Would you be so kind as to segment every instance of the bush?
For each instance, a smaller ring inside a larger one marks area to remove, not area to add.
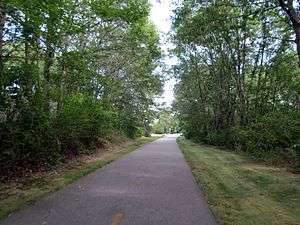
[[[32,101],[19,101],[14,109],[17,111],[13,117],[4,121],[0,121],[0,138],[1,142],[0,151],[0,169],[3,175],[6,171],[26,168],[35,169],[49,165],[52,165],[65,158],[72,157],[79,154],[89,154],[94,152],[97,148],[101,148],[105,143],[107,138],[116,133],[132,138],[140,136],[145,132],[143,128],[132,115],[115,109],[99,100],[87,95],[81,94],[76,94],[66,98],[64,102],[63,109],[58,112],[54,106],[48,111],[43,102],[43,96],[38,96]]]
[[[37,105],[22,104],[21,110],[16,118],[5,121],[1,123],[0,132],[1,147],[0,160],[0,168],[23,167],[35,167],[47,164],[54,164],[61,156],[61,151],[58,139],[57,138],[55,130],[53,128],[49,114],[45,112]]]
[[[91,97],[80,94],[69,97],[65,102],[64,109],[58,116],[56,125],[60,142],[65,152],[63,153],[68,155],[93,152],[99,143],[99,137],[104,137],[108,135],[113,131],[116,117],[116,113],[111,109],[100,102]]]
[[[208,133],[204,140],[205,140],[205,143],[213,145],[222,146],[226,146],[228,141],[228,132],[225,130],[221,131],[213,131]]]
[[[293,163],[294,165],[298,164],[300,160],[298,152],[296,146],[298,146],[300,142],[300,111],[290,111],[288,112],[278,112],[266,115],[257,119],[257,121],[253,122],[247,126],[242,128],[240,127],[236,127],[232,129],[232,135],[233,143],[235,143],[235,148],[245,151],[249,153],[256,158],[266,160],[281,160],[285,158],[293,158]]]
[[[120,113],[118,117],[118,122],[117,126],[120,131],[122,131],[125,136],[130,138],[134,138],[142,136],[144,133],[144,129],[143,125],[138,123],[138,119],[133,116],[132,113],[124,111],[125,112]]]
[[[184,132],[184,136],[197,142],[213,145],[224,146],[228,148],[235,149],[246,152],[254,158],[257,159],[280,164],[287,164],[300,170],[300,152],[299,148],[300,144],[300,112],[296,110],[291,110],[287,111],[280,111],[267,114],[258,118],[251,123],[243,127],[236,126],[234,127],[221,130],[217,130],[213,129],[213,126],[209,127],[205,126],[205,122],[202,118],[198,118],[198,120],[187,121],[183,126]]]
[[[88,96],[77,94],[66,99],[63,110],[57,115],[52,112],[46,112],[44,106],[37,101],[33,104],[26,103],[19,104],[20,110],[15,118],[6,121],[2,121],[0,129],[1,150],[0,155],[0,166],[1,170],[15,169],[20,168],[38,168],[42,166],[55,164],[60,160],[64,158],[82,153],[91,153],[97,148],[102,146],[103,138],[111,133],[114,129],[115,121],[117,117],[116,114],[111,108],[107,107],[100,102]]]

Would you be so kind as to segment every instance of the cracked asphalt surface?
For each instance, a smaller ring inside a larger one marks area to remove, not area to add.
[[[214,218],[209,210],[202,193],[195,182],[188,166],[176,142],[177,135],[170,135],[147,144],[137,150],[82,178],[61,190],[51,194],[36,203],[21,210],[9,216],[7,219],[0,222],[1,225],[216,225]]]

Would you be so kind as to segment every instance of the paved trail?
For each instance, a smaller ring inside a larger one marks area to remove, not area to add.
[[[205,201],[200,190],[194,182],[192,175],[176,143],[176,136],[170,135],[150,143],[120,159],[110,164],[103,169],[98,170],[57,192],[51,194],[34,205],[28,207],[12,215],[7,219],[0,223],[2,225],[215,225],[214,219],[208,209]]]

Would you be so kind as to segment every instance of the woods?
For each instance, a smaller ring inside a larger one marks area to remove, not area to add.
[[[2,171],[15,170],[25,167],[38,167],[54,164],[69,156],[92,152],[99,148],[106,137],[117,135],[133,138],[142,135],[149,135],[151,130],[159,133],[183,131],[185,136],[194,140],[215,145],[225,146],[247,152],[256,158],[289,165],[297,169],[300,164],[299,140],[300,134],[300,78],[299,74],[300,50],[300,16],[298,3],[292,0],[256,1],[230,1],[226,0],[206,1],[186,0],[173,2],[176,6],[172,20],[171,40],[175,47],[171,52],[178,62],[173,68],[174,75],[179,82],[175,88],[176,98],[174,105],[175,112],[168,108],[161,110],[157,121],[153,123],[157,115],[153,98],[161,93],[163,76],[156,69],[161,63],[162,54],[159,44],[159,34],[154,25],[149,19],[151,5],[147,0],[105,1],[66,0],[62,1],[36,1],[6,0],[0,4],[0,141],[0,167]]]
[[[173,42],[175,46],[173,53],[178,59],[179,63],[172,69],[179,82],[176,88],[176,100],[174,107],[178,111],[185,136],[199,142],[228,147],[246,152],[255,158],[288,165],[299,169],[300,161],[300,151],[299,147],[300,135],[300,97],[299,42],[299,6],[297,2],[292,0],[282,1],[229,1],[225,0],[207,1],[184,0],[176,9],[173,21]]]
[[[132,138],[145,134],[149,134],[150,123],[154,115],[153,106],[153,97],[161,92],[161,76],[154,71],[160,62],[161,52],[159,45],[159,36],[154,25],[149,21],[150,5],[147,0],[132,0],[120,1],[106,0],[100,1],[70,0],[32,1],[14,0],[7,0],[0,3],[0,107],[0,170],[4,173],[26,167],[34,168],[53,164],[71,155],[93,152],[96,148],[101,147],[103,139],[108,136],[120,135]]]
[[[59,224],[63,225],[88,224],[153,224],[188,225],[192,224],[255,225],[300,225],[300,0],[4,0],[0,1],[0,224]]]
[[[152,126],[152,131],[156,134],[167,134],[180,133],[179,121],[172,111],[171,107],[166,107],[162,109],[161,109],[159,114],[159,118],[155,121],[154,122]]]

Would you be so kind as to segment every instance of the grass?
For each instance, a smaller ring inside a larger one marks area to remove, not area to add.
[[[300,176],[289,172],[281,168],[277,168],[255,162],[247,157],[231,151],[222,150],[212,147],[198,145],[181,137],[178,141],[180,147],[189,165],[196,180],[201,186],[212,211],[213,211],[219,224],[230,225],[300,225]]]
[[[58,190],[80,178],[104,166],[122,156],[132,151],[149,142],[153,141],[160,137],[143,137],[136,140],[125,147],[111,151],[106,151],[91,160],[85,161],[74,161],[70,163],[62,169],[47,172],[35,177],[37,174],[33,175],[29,178],[27,178],[21,182],[15,182],[15,184],[9,184],[8,186],[4,184],[0,184],[0,219],[4,219],[11,213],[19,209],[25,205],[35,202],[40,198],[51,192]]]

